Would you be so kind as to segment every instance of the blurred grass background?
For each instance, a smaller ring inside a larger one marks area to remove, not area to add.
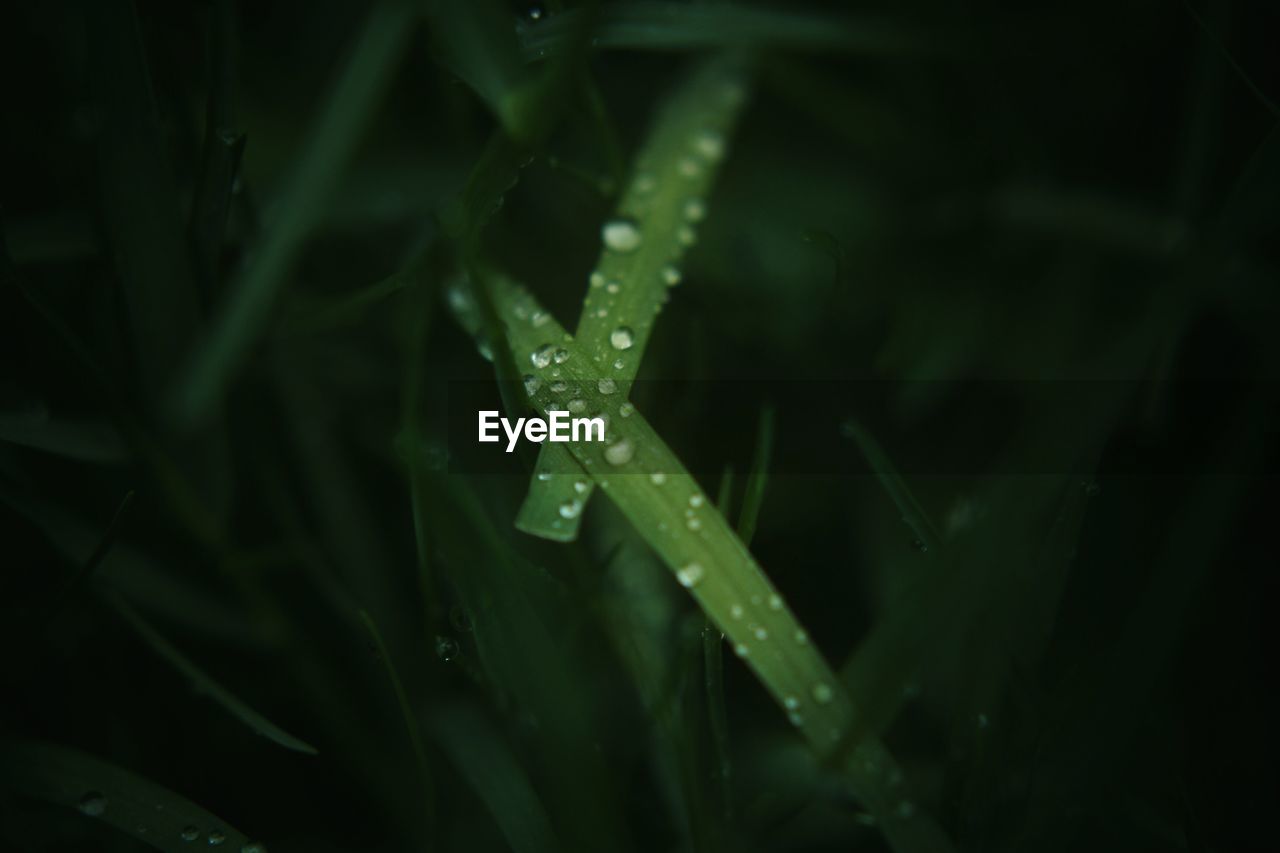
[[[502,475],[448,471],[447,382],[494,375],[448,312],[447,281],[472,260],[504,266],[568,325],[576,318],[606,220],[650,116],[692,59],[725,47],[751,49],[757,82],[679,284],[655,328],[640,377],[741,381],[747,410],[768,405],[750,380],[812,380],[821,429],[778,410],[774,442],[921,460],[974,475],[771,476],[751,548],[905,768],[913,789],[961,850],[1266,850],[1278,799],[1268,604],[1275,596],[1272,526],[1280,157],[1274,5],[1223,2],[806,4],[401,2],[373,3],[13,2],[0,15],[5,72],[0,161],[0,341],[0,495],[3,677],[0,845],[28,851],[174,849],[255,838],[273,850],[880,850],[886,843],[837,775],[815,763],[746,668],[706,657],[703,617],[602,495],[590,503],[578,543],[544,543],[513,530],[534,455],[517,456]],[[646,399],[636,399],[694,471],[735,470],[740,506],[756,419],[727,420],[700,395]],[[1090,406],[987,408],[974,383],[1001,380],[1119,379]],[[91,755],[199,804],[192,842],[137,804],[162,796],[131,777],[104,777]],[[896,390],[866,430],[841,392],[853,378],[883,380]],[[1013,473],[1051,447],[1070,473]],[[36,751],[31,742],[61,743],[80,758]]]

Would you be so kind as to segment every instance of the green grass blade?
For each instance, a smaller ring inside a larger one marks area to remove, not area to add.
[[[404,55],[416,26],[412,5],[402,0],[385,0],[373,8],[326,103],[311,130],[309,140],[278,203],[278,216],[249,262],[231,284],[228,297],[204,340],[200,343],[173,394],[173,414],[180,422],[193,423],[202,419],[218,405],[231,378],[264,329],[277,296],[287,282],[303,244],[324,211],[325,203],[341,176]]]
[[[205,695],[257,734],[285,748],[308,755],[318,754],[314,747],[280,728],[246,703],[196,665],[155,629],[118,595],[107,595],[110,604],[153,651],[187,678],[196,691]]]
[[[86,25],[95,36],[87,42],[91,63],[86,77],[93,89],[102,124],[97,144],[104,221],[129,317],[135,359],[147,397],[155,399],[172,379],[173,370],[198,322],[198,299],[181,218],[179,191],[170,164],[166,133],[155,100],[135,4],[126,0],[105,0],[85,7],[89,15]]]
[[[71,748],[34,741],[2,741],[0,745],[0,780],[10,789],[47,802],[75,809],[112,826],[143,844],[168,853],[179,853],[193,849],[196,843],[244,853],[263,853],[264,848],[251,842],[246,835],[184,797],[120,767]]]
[[[536,107],[538,78],[530,74],[523,61],[516,36],[513,17],[505,4],[492,0],[439,0],[428,4],[428,17],[431,27],[434,49],[438,61],[474,90],[498,119],[508,134],[517,139],[531,139],[537,118],[531,111]]]
[[[774,440],[774,411],[771,406],[761,410],[751,468],[749,472],[737,530],[742,541],[749,545],[754,537],[768,481],[768,467]],[[727,508],[721,503],[722,509],[727,516]]]
[[[875,475],[898,509],[902,519],[912,531],[923,550],[936,552],[942,542],[934,524],[930,520],[924,510],[879,444],[859,422],[851,418],[842,423],[841,430],[854,440],[872,467]]]
[[[916,55],[937,50],[929,39],[883,21],[820,16],[733,4],[656,2],[646,0],[603,6],[592,44],[598,49],[620,49],[662,51],[691,51],[717,48],[780,47],[809,51],[834,51],[873,56]],[[523,31],[520,44],[528,60],[543,57],[559,51],[578,12],[571,11],[548,17]]]
[[[656,317],[667,300],[670,288],[681,280],[680,259],[696,239],[696,226],[706,214],[706,201],[746,95],[745,72],[737,58],[723,57],[702,63],[661,107],[635,163],[634,173],[612,219],[602,228],[602,251],[590,280],[575,338],[595,366],[597,384],[624,399],[639,368]],[[581,514],[594,488],[563,448],[548,444],[541,450],[530,490],[516,520],[518,530],[555,541],[572,541],[577,535]],[[577,508],[566,516],[564,507]]]
[[[635,408],[597,390],[598,373],[588,353],[550,319],[536,326],[528,319],[539,307],[531,295],[510,280],[494,275],[494,290],[517,359],[527,359],[551,341],[566,351],[568,357],[536,369],[541,381],[529,399],[540,413],[566,408],[570,396],[582,399],[589,414],[608,414],[607,447],[583,441],[563,444],[604,491],[733,645],[736,654],[751,668],[819,758],[842,762],[849,780],[897,851],[949,850],[951,846],[934,823],[911,801],[891,756],[872,737],[854,745],[846,740],[855,720],[854,707],[846,691],[771,582],[723,516],[709,502],[691,474]],[[564,381],[567,386],[560,394],[551,390],[552,381]]]
[[[549,816],[530,780],[504,742],[501,734],[490,725],[479,709],[448,706],[431,715],[431,728],[441,749],[447,754],[462,776],[485,804],[515,853],[557,853],[566,849],[558,839]]]
[[[11,443],[79,461],[101,463],[121,462],[127,458],[126,446],[116,430],[106,423],[95,421],[76,422],[52,419],[34,414],[0,413],[0,441]]]
[[[434,821],[434,803],[432,778],[418,722],[403,683],[374,620],[365,610],[360,609],[358,616],[376,649],[391,684],[404,721],[405,727],[419,772],[423,788],[426,811],[426,823],[429,827]]]

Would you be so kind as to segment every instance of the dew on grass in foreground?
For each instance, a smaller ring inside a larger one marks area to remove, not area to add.
[[[563,348],[560,348],[555,351],[553,355],[553,359],[556,364],[562,364],[567,361],[570,357],[569,351]]]
[[[209,831],[207,838],[207,843],[211,846],[219,846],[226,842],[226,837],[224,833],[216,828]]]
[[[616,390],[616,384],[614,380],[609,378],[603,378],[598,381],[597,386],[599,393],[606,395],[614,394]]]
[[[584,400],[575,398],[568,402],[567,407],[570,413],[576,414],[580,414],[586,410],[586,404]]]
[[[833,697],[833,690],[828,684],[820,682],[813,687],[812,694],[815,702],[819,704],[825,704],[831,701]]]
[[[634,333],[628,326],[619,326],[612,331],[610,335],[610,343],[615,349],[622,350],[630,349],[634,343]]]
[[[437,655],[442,661],[447,662],[454,660],[459,655],[459,647],[457,642],[452,638],[444,636],[437,636],[435,643],[435,650]]]
[[[561,503],[559,507],[559,512],[560,516],[566,519],[576,518],[581,513],[582,507],[582,500],[574,499]]]
[[[89,791],[79,801],[77,806],[80,811],[85,814],[92,817],[100,817],[105,813],[107,806],[107,800],[104,795],[96,791]]]
[[[534,396],[538,390],[541,384],[541,380],[537,377],[532,375],[524,375],[523,381],[525,392],[528,397]]]
[[[182,829],[180,836],[181,839],[186,842],[192,842],[198,839],[200,834],[198,828],[194,826],[187,826]]]
[[[667,265],[662,272],[662,276],[664,283],[668,286],[674,286],[680,283],[682,275],[679,269],[673,265]]]
[[[623,418],[628,418],[634,413],[635,409],[634,405],[629,402],[627,402],[620,405],[618,411],[619,416]]]
[[[677,579],[681,585],[687,588],[691,588],[695,586],[700,582],[704,575],[704,571],[702,567],[699,563],[693,562],[681,568],[677,571]]]
[[[542,369],[547,367],[551,364],[554,347],[550,344],[545,344],[535,349],[531,354],[530,358],[532,363],[535,368]]]
[[[627,463],[634,457],[634,446],[628,438],[623,438],[605,449],[604,454],[605,460],[612,465],[619,466]]]
[[[631,252],[639,248],[642,242],[642,235],[636,223],[631,220],[619,218],[607,221],[602,228],[602,238],[607,248],[613,251],[623,253]]]
[[[724,138],[719,132],[712,130],[705,130],[696,135],[694,142],[694,147],[699,153],[709,160],[715,161],[723,156],[725,146]]]
[[[663,485],[666,481],[666,475],[661,472],[653,472],[650,476],[651,483],[655,485]]]

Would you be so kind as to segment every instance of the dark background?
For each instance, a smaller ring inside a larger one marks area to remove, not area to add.
[[[717,776],[705,698],[703,616],[602,494],[590,503],[578,543],[539,542],[512,527],[533,463],[531,447],[492,470],[456,464],[449,383],[491,383],[494,371],[450,317],[444,287],[468,251],[511,272],[572,328],[618,185],[653,110],[698,55],[746,44],[754,53],[754,90],[709,203],[709,215],[645,355],[636,401],[712,496],[729,467],[739,507],[761,409],[774,406],[776,459],[752,549],[834,667],[846,664],[855,701],[876,713],[918,799],[962,850],[1272,850],[1277,792],[1274,679],[1276,346],[1280,186],[1276,3],[1178,2],[764,4],[778,19],[662,16],[636,44],[608,29],[626,3],[602,4],[593,45],[528,121],[518,176],[469,248],[459,245],[457,203],[500,129],[474,33],[489,27],[527,39],[580,4],[423,3],[404,13],[408,35],[368,113],[319,122],[372,3],[82,0],[8,3],[0,13],[0,229],[0,641],[3,741],[61,743],[176,792],[273,850],[506,850],[513,833],[532,850],[882,850],[886,843],[833,772],[814,763],[767,694],[731,655],[724,661],[731,775]],[[22,852],[207,847],[209,825],[189,844],[140,818],[117,828],[87,815],[82,795],[103,794],[108,815],[150,788],[76,789],[89,765],[25,762],[5,751],[0,782],[0,846]],[[191,423],[169,406],[237,279],[284,228],[298,235],[264,313],[210,410]],[[942,540],[928,548],[895,505],[850,425],[852,415],[876,437]],[[319,753],[288,751],[211,699],[208,678]],[[420,765],[386,666],[393,663],[423,743]],[[530,830],[525,790],[533,792],[556,840]],[[349,157],[323,148],[354,125]],[[306,162],[314,193],[292,207]],[[363,608],[377,625],[382,649],[356,614]],[[518,66],[529,80],[555,58]],[[170,647],[205,674],[175,666]]]

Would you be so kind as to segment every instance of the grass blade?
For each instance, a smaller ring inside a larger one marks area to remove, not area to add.
[[[431,727],[441,748],[450,758],[460,773],[488,808],[515,853],[558,853],[566,848],[559,842],[549,817],[533,785],[503,741],[502,735],[490,725],[478,709],[449,706],[436,712],[431,719]]]
[[[263,330],[277,296],[286,283],[303,244],[323,212],[327,201],[398,67],[415,29],[413,6],[401,0],[383,0],[371,12],[349,58],[311,132],[289,182],[279,202],[277,218],[250,261],[232,283],[226,301],[174,391],[173,414],[181,422],[194,423],[205,417],[220,401],[235,371]]]
[[[13,413],[0,413],[0,441],[39,450],[74,460],[98,463],[116,463],[127,459],[127,449],[119,434],[106,423],[95,421],[75,422],[49,419],[42,416]]]
[[[197,666],[156,630],[119,596],[107,595],[110,604],[151,649],[188,679],[197,691],[207,696],[259,735],[288,749],[308,755],[319,754],[314,747],[285,731],[251,707]]]
[[[251,842],[246,835],[184,797],[122,768],[68,747],[33,741],[0,741],[0,781],[13,790],[44,801],[72,808],[112,826],[143,844],[168,853],[191,850],[194,842],[250,853],[261,853],[265,849]]]
[[[554,340],[569,356],[538,369],[542,380],[529,399],[541,414],[564,408],[570,395],[583,400],[586,412],[609,414],[606,449],[598,443],[570,442],[563,445],[607,494],[732,644],[734,649],[780,705],[819,758],[841,763],[850,783],[897,851],[950,850],[950,843],[930,818],[909,799],[901,775],[889,753],[872,737],[853,744],[847,740],[857,716],[848,694],[747,548],[722,515],[707,500],[695,480],[634,406],[618,407],[616,395],[600,394],[591,357],[551,319],[536,327],[528,318],[541,307],[523,288],[496,274],[492,284],[515,354],[523,361]],[[562,393],[551,391],[551,378],[567,383]]]
[[[669,289],[681,280],[680,260],[696,238],[695,227],[706,214],[706,199],[725,153],[726,140],[736,123],[747,93],[740,59],[723,56],[700,65],[663,105],[636,160],[634,174],[612,218],[602,229],[602,252],[591,276],[575,338],[595,367],[599,386],[625,397],[636,375],[656,317],[669,297]],[[581,515],[593,488],[563,448],[548,444],[540,451],[535,477],[516,521],[519,530],[556,541],[573,541],[577,536]],[[562,508],[575,508],[568,516]]]
[[[598,49],[622,49],[668,51],[691,51],[718,48],[781,47],[810,51],[835,51],[874,56],[915,55],[936,50],[926,38],[882,21],[826,17],[733,4],[700,4],[644,1],[605,5],[601,12],[593,43]],[[578,12],[571,11],[548,17],[523,31],[520,44],[527,59],[536,59],[559,51]]]
[[[899,510],[902,520],[912,531],[923,550],[936,552],[942,541],[937,530],[903,479],[898,473],[885,452],[869,433],[857,420],[851,418],[842,423],[841,430],[856,442],[873,469],[875,475]]]
[[[434,804],[432,779],[419,726],[402,681],[376,624],[367,611],[360,609],[358,616],[374,645],[383,664],[397,700],[418,768],[423,787],[425,808],[427,812],[425,822],[429,827],[434,821]]]

